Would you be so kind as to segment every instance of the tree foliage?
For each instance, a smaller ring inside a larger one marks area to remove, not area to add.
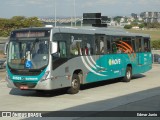
[[[113,18],[113,20],[118,22],[119,24],[122,17],[123,18],[122,16],[121,16],[117,16]]]
[[[144,28],[145,26],[143,22],[142,24],[137,25],[140,27],[138,28]]]
[[[5,37],[9,36],[10,32],[15,29],[17,29],[29,27],[40,27],[42,26],[42,22],[37,19],[39,18],[35,17],[31,17],[27,18],[23,16],[15,16],[10,19],[0,18],[0,35],[1,37]]]
[[[132,25],[125,25],[124,28],[127,29],[131,29],[132,27]]]
[[[160,28],[160,23],[156,22],[152,23],[146,23],[144,24],[146,28]]]
[[[151,41],[151,47],[155,49],[160,49],[160,40],[153,40],[155,41]]]

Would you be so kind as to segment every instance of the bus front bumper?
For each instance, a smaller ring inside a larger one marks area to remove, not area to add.
[[[17,88],[23,90],[51,90],[51,87],[49,85],[50,80],[40,81],[39,81],[36,83],[22,82],[14,82],[11,80],[7,78],[6,79],[7,83],[7,87],[10,88]]]

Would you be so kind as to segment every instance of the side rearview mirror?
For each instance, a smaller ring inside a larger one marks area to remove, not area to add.
[[[8,46],[8,42],[6,42],[4,48],[4,55],[8,54],[7,53]]]
[[[53,54],[58,52],[58,43],[56,42],[51,42],[51,44],[50,53]]]

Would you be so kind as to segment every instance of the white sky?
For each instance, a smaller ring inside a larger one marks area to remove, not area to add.
[[[128,16],[132,13],[138,13],[138,14],[145,11],[156,11],[160,12],[160,0],[75,0],[76,6],[76,15],[82,17],[83,13],[93,12],[91,13],[100,12],[103,14],[101,15],[115,16],[120,15],[124,16]],[[54,6],[55,0],[0,0],[0,18],[10,18],[14,16],[25,16],[29,17],[34,16],[54,16]],[[57,16],[64,17],[69,17],[74,15],[74,0],[56,0],[57,12]]]

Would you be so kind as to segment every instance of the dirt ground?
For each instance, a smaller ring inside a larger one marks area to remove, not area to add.
[[[0,59],[6,58],[6,55],[2,54],[0,54]]]
[[[6,73],[4,68],[2,68],[4,69],[0,68],[0,82],[5,80]],[[0,54],[0,59],[6,59],[6,55],[2,54]]]
[[[1,69],[0,67],[0,82],[6,81],[5,80],[6,74],[5,69]]]

